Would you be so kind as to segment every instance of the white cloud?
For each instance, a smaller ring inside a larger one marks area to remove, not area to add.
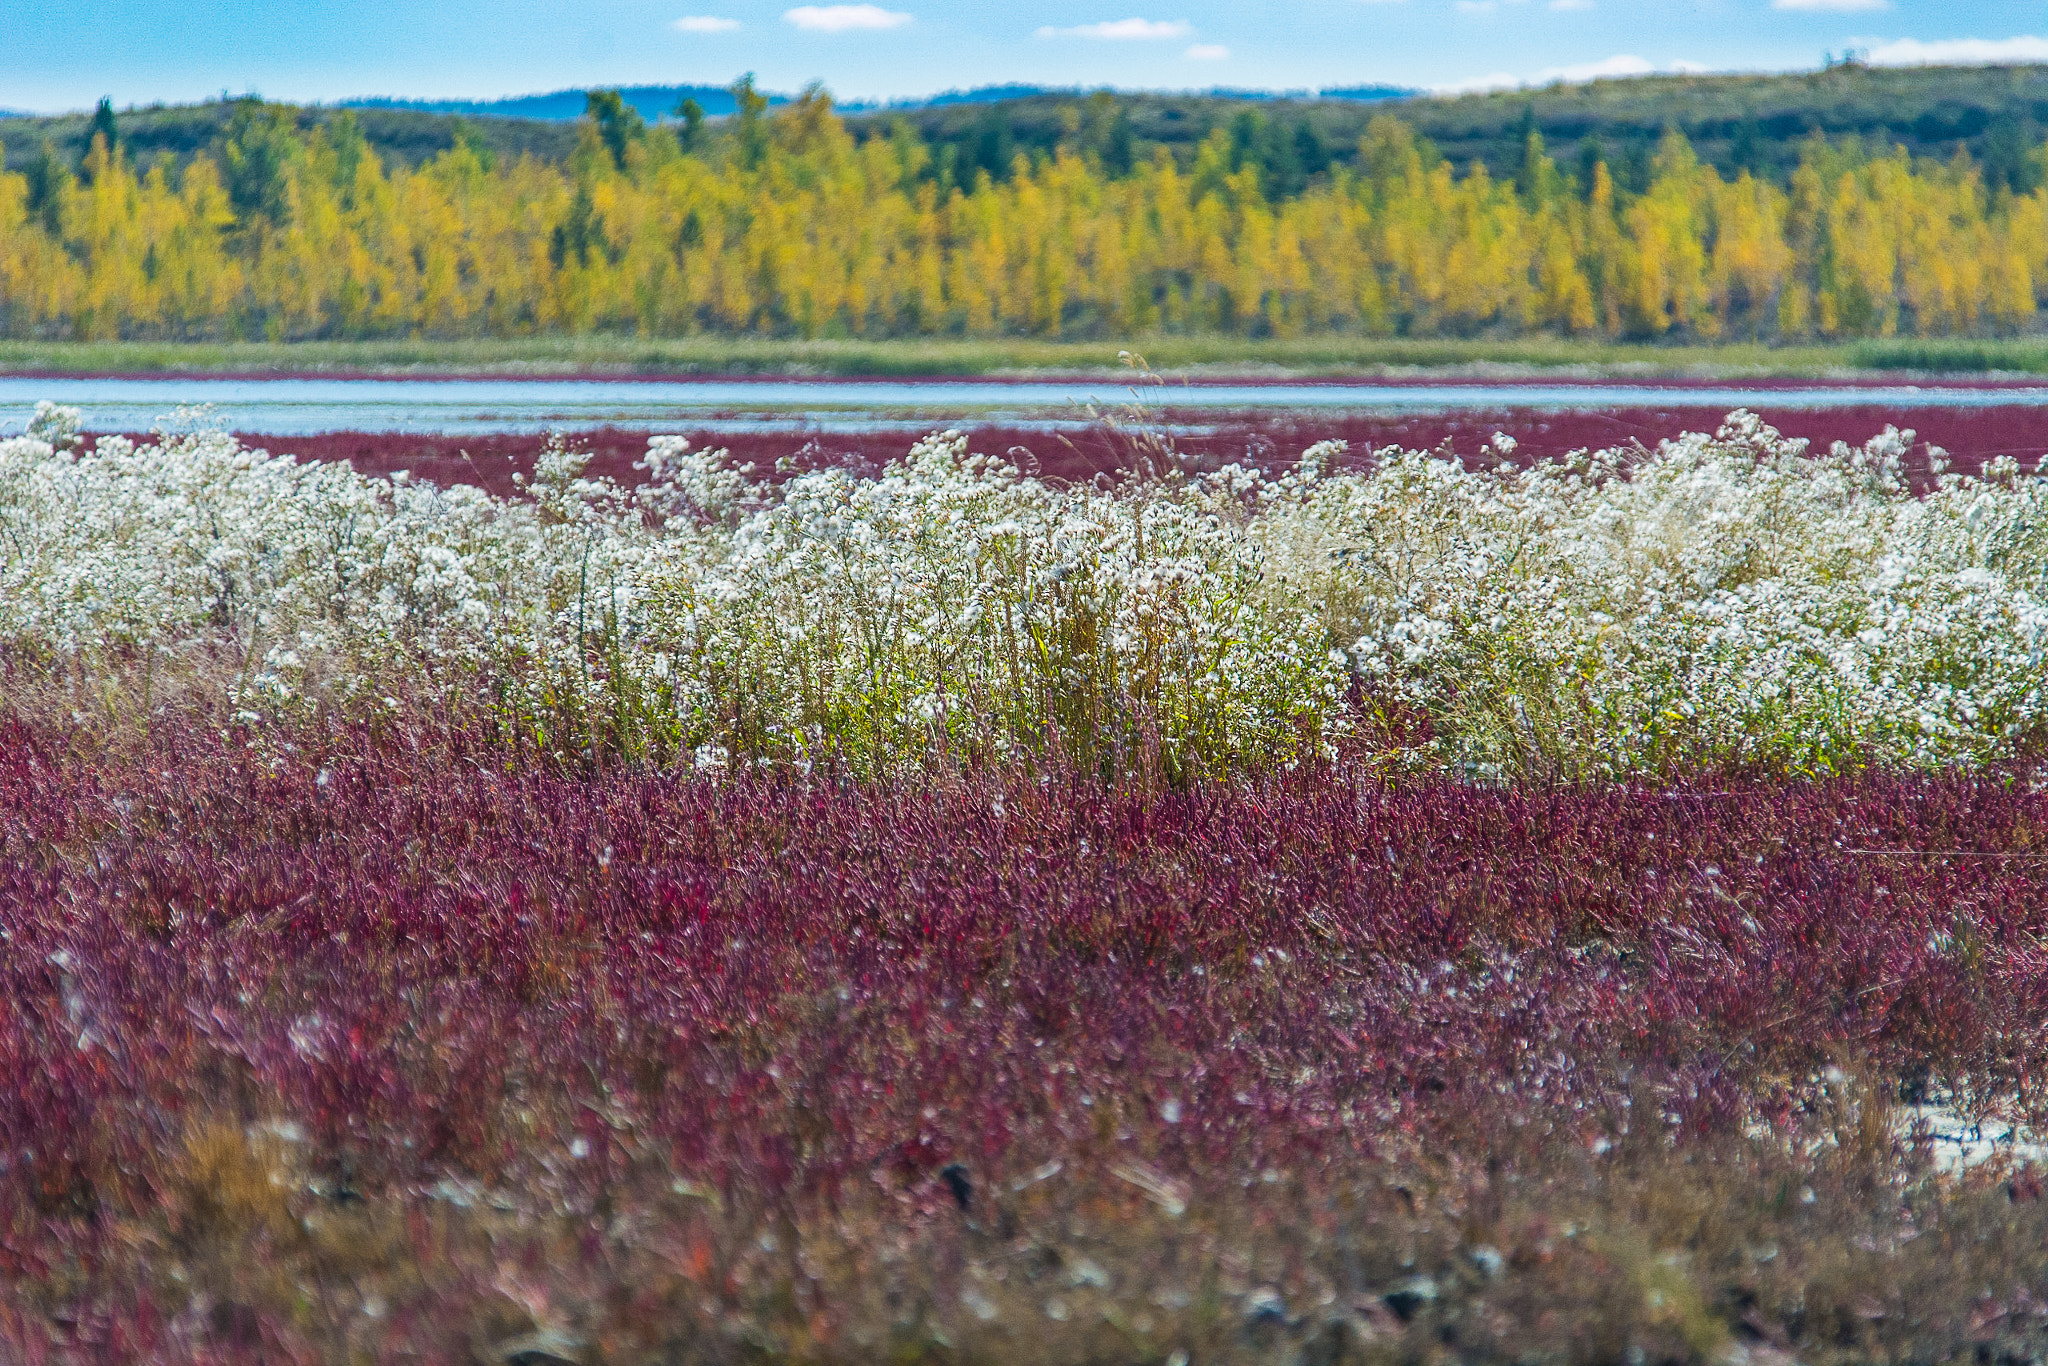
[[[1542,83],[1561,81],[1568,83],[1579,83],[1608,78],[1635,76],[1650,74],[1658,69],[1643,57],[1630,54],[1621,54],[1597,62],[1563,67],[1549,68],[1539,73],[1536,79]],[[1698,69],[1692,63],[1672,63],[1668,69]]]
[[[1925,42],[1911,39],[1899,40],[1870,49],[1864,60],[1881,65],[1988,65],[2048,62],[2048,39],[2040,36],[2019,36],[2006,39],[1988,40],[1969,38]]]
[[[1134,17],[1121,20],[1095,23],[1066,28],[1042,27],[1035,31],[1035,36],[1042,38],[1074,37],[1116,41],[1168,39],[1186,37],[1192,33],[1192,27],[1187,21],[1159,21]]]
[[[1595,0],[1549,0],[1548,7],[1551,11],[1566,12],[1574,12],[1589,11],[1595,8]]]
[[[1527,76],[1497,73],[1437,88],[1441,93],[1460,93],[1544,85],[1556,82],[1583,83],[1602,79],[1652,74],[1660,70],[1670,72],[1695,72],[1706,69],[1698,64],[1684,61],[1674,61],[1659,67],[1637,55],[1621,54],[1592,63],[1548,68]]]
[[[1772,0],[1772,7],[1780,10],[1818,12],[1864,12],[1891,9],[1890,0]]]
[[[1223,60],[1229,57],[1229,48],[1220,44],[1195,44],[1186,49],[1184,55],[1187,59],[1201,61]]]
[[[856,4],[804,5],[785,11],[783,19],[798,28],[813,32],[834,33],[862,30],[882,30],[900,27],[913,21],[908,13],[887,10],[869,2]]]
[[[729,32],[741,28],[740,23],[733,19],[715,16],[687,16],[673,21],[672,27],[681,32],[696,34],[711,34]]]

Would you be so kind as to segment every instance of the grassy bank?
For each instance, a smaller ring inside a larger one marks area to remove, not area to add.
[[[1501,367],[1594,375],[1708,377],[1829,376],[1863,372],[1970,373],[2048,373],[2048,341],[2034,338],[1987,341],[1874,341],[1791,347],[1737,344],[1715,346],[1631,345],[1544,338],[1498,341],[1307,338],[1150,337],[1125,341],[961,340],[796,340],[765,338],[660,339],[597,335],[549,338],[303,342],[66,342],[0,341],[0,373],[139,374],[278,373],[422,373],[653,375],[657,374],[996,375],[1019,371],[1084,371],[1116,368],[1119,346],[1137,348],[1160,370],[1247,374],[1356,375]]]

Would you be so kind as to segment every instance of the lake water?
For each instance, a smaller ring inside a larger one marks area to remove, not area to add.
[[[1020,382],[844,380],[328,379],[0,377],[0,431],[19,432],[37,399],[82,407],[91,431],[149,431],[182,406],[208,405],[211,420],[236,430],[293,435],[337,431],[471,433],[590,428],[869,431],[959,422],[1054,427],[1089,421],[1088,405],[1114,407],[1132,402],[1132,390],[1113,381],[1037,380]],[[1695,409],[1786,409],[2048,407],[2048,386],[1890,385],[1775,386],[1583,383],[1392,383],[1286,382],[1177,385],[1143,390],[1143,399],[1157,409],[1199,420],[1202,415],[1281,413],[1327,416],[1519,409],[1576,412],[1669,405]]]

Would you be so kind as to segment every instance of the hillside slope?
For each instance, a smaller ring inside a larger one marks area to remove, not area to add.
[[[1725,172],[1747,168],[1781,181],[1798,162],[1800,142],[1817,133],[1833,141],[1858,139],[1877,152],[1897,144],[1913,154],[1947,159],[1960,147],[1998,176],[2031,182],[2041,174],[2035,150],[2048,136],[2048,66],[1886,68],[1840,65],[1827,70],[1779,75],[1682,75],[1639,77],[1517,91],[1405,100],[1384,107],[1411,123],[1454,162],[1484,161],[1496,174],[1520,166],[1524,133],[1531,123],[1561,159],[1589,136],[1601,143],[1611,162],[1645,155],[1667,126],[1683,132],[1701,156]]]
[[[530,154],[548,161],[564,160],[576,145],[577,129],[575,122],[513,118],[465,119],[458,115],[401,108],[368,107],[346,111],[357,120],[368,143],[386,163],[414,166],[453,147],[459,128],[499,157]],[[129,161],[145,167],[164,155],[181,165],[202,149],[217,156],[228,126],[242,100],[225,100],[192,105],[152,106],[122,110],[118,115],[119,135]],[[0,117],[0,139],[7,171],[23,171],[39,159],[46,144],[59,156],[81,163],[87,146],[91,117],[83,113],[60,116]],[[341,110],[309,105],[293,110],[301,134],[337,116]]]
[[[2048,66],[1905,68],[1841,67],[1793,74],[1652,76],[1453,96],[1405,96],[1386,87],[1363,86],[1314,96],[1235,91],[1198,93],[1055,91],[1026,87],[950,92],[916,104],[845,108],[848,128],[859,139],[888,135],[901,123],[932,146],[935,160],[1004,180],[1017,154],[1040,154],[1077,140],[1118,166],[1167,148],[1184,161],[1219,127],[1261,144],[1284,193],[1330,166],[1348,165],[1370,119],[1392,112],[1461,167],[1480,161],[1498,178],[1519,171],[1530,130],[1569,168],[1605,158],[1625,188],[1647,179],[1652,148],[1667,127],[1683,132],[1703,159],[1728,175],[1746,169],[1782,184],[1812,135],[1945,159],[1964,149],[1985,167],[1991,181],[2025,192],[2048,172],[2036,149],[2048,140]],[[359,100],[348,105],[371,147],[388,162],[415,165],[453,145],[457,128],[496,155],[560,160],[573,151],[583,92],[567,90],[498,102]],[[180,163],[202,148],[216,147],[239,101],[127,109],[118,116],[129,157],[143,165],[166,153]],[[82,161],[91,120],[83,113],[54,117],[0,116],[6,169],[21,170],[38,157],[44,144]],[[714,118],[732,109],[730,93],[710,87],[623,87],[625,101],[651,121],[689,94]],[[301,131],[338,116],[342,106],[297,109]]]
[[[1454,96],[1419,96],[1371,102],[1337,99],[1262,101],[1155,93],[1086,96],[1050,93],[979,107],[942,107],[848,115],[855,132],[877,133],[899,117],[938,150],[951,145],[960,161],[992,169],[1018,151],[1048,151],[1090,121],[1115,121],[1133,156],[1160,146],[1186,153],[1217,129],[1253,116],[1346,165],[1371,118],[1390,113],[1406,121],[1460,167],[1482,161],[1497,178],[1520,170],[1528,131],[1540,132],[1553,155],[1572,165],[1583,153],[1607,159],[1624,182],[1647,179],[1650,154],[1666,127],[1683,131],[1703,159],[1727,174],[1747,169],[1782,183],[1799,159],[1801,142],[1813,135],[1862,141],[1875,150],[1902,144],[1911,154],[1947,158],[1963,147],[1997,179],[2023,191],[2037,184],[2043,168],[2032,150],[2048,139],[2048,66],[1892,68],[1838,66],[1827,70],[1792,74],[1651,76]]]

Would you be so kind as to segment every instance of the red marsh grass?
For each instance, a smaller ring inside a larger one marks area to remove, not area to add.
[[[1562,791],[1371,785],[1332,771],[1162,795],[982,770],[913,789],[761,777],[543,773],[476,737],[404,714],[377,730],[244,736],[167,722],[125,754],[19,719],[0,733],[0,1349],[9,1359],[975,1362],[1453,1361],[2024,1360],[2048,1350],[2048,1205],[2023,1147],[1965,1171],[1943,1170],[1915,1104],[2005,1128],[2035,1124],[2048,1035],[2048,800],[2017,776],[1863,776],[1831,783]]]
[[[1347,440],[1357,463],[1379,448],[1435,450],[1446,444],[1457,454],[1476,457],[1497,432],[1515,438],[1518,463],[1640,442],[1649,447],[1685,431],[1716,431],[1727,414],[1720,408],[1672,406],[1583,411],[1512,409],[1369,416],[1161,413],[1164,421],[1203,429],[1174,435],[1174,445],[1195,468],[1215,468],[1237,460],[1270,469],[1288,467],[1308,445],[1325,440]],[[1908,409],[1874,406],[1821,409],[1763,407],[1757,410],[1786,436],[1810,440],[1820,450],[1837,439],[1857,446],[1890,425],[1915,431],[1919,442],[1908,456],[1908,469],[1924,474],[1929,442],[1948,451],[1957,472],[1978,473],[1988,459],[2009,454],[2029,466],[2048,451],[2048,427],[2037,407],[2017,405]],[[365,475],[386,475],[401,469],[444,486],[465,482],[513,497],[513,474],[532,475],[534,459],[551,438],[545,433],[436,434],[339,431],[296,435],[238,433],[245,446],[317,460],[346,460]],[[724,447],[767,474],[785,460],[797,468],[838,466],[869,474],[905,457],[927,427],[874,432],[726,431],[677,427],[699,447]],[[1101,424],[1052,433],[1042,428],[967,423],[971,449],[1011,457],[1026,471],[1050,478],[1086,480],[1125,469],[1132,459],[1129,434]],[[646,456],[647,431],[601,426],[562,434],[572,448],[594,454],[590,472],[633,486],[645,477],[634,465]]]

